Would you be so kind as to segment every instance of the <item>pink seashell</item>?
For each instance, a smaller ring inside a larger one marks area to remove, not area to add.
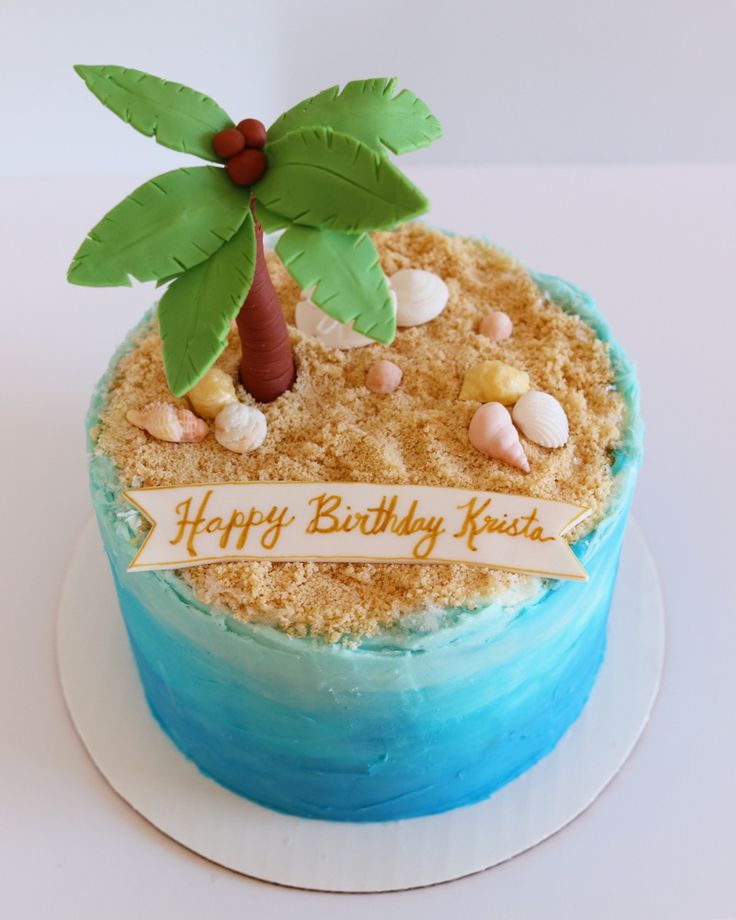
[[[177,417],[182,427],[181,442],[198,442],[204,439],[210,431],[206,421],[198,417],[188,409],[177,409]]]
[[[128,421],[135,426],[144,430],[158,440],[175,443],[200,441],[208,434],[209,430],[206,422],[196,416],[189,409],[178,409],[171,404],[160,402],[149,403],[143,410],[129,410],[126,416]]]
[[[372,364],[367,373],[365,382],[368,389],[375,393],[382,394],[388,394],[394,392],[401,384],[403,377],[403,371],[399,366],[389,360],[381,359]]]
[[[490,457],[500,460],[525,472],[529,472],[529,465],[517,431],[512,422],[511,415],[504,406],[496,402],[483,404],[475,413],[469,427],[469,440],[474,447]]]
[[[494,310],[482,318],[479,327],[479,333],[496,342],[504,341],[511,337],[513,329],[513,324],[509,316],[502,311],[498,311]]]

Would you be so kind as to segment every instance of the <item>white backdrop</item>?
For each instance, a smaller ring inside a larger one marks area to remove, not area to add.
[[[17,919],[275,917],[429,920],[451,917],[671,920],[736,917],[733,845],[736,810],[734,718],[736,625],[732,600],[734,494],[722,489],[736,452],[733,281],[736,258],[736,165],[706,166],[703,162],[735,160],[736,0],[500,3],[465,0],[261,0],[201,0],[196,8],[185,0],[0,0],[0,275],[2,279],[0,371],[5,449],[0,454],[6,528],[0,528],[0,866],[0,913]],[[665,588],[669,635],[664,682],[651,725],[627,766],[599,802],[566,831],[497,869],[454,884],[405,894],[345,898],[291,891],[248,881],[204,862],[155,832],[113,795],[84,753],[66,717],[55,673],[53,621],[71,543],[89,514],[82,421],[91,389],[113,349],[155,296],[151,286],[102,290],[67,286],[64,272],[85,231],[136,184],[185,160],[136,134],[102,109],[70,69],[73,62],[126,64],[152,70],[210,93],[236,118],[254,115],[268,121],[295,101],[336,81],[395,73],[429,102],[445,125],[445,140],[400,162],[432,201],[431,222],[468,233],[489,233],[534,268],[563,275],[595,293],[619,340],[640,367],[647,452],[634,510],[652,546]]]
[[[184,0],[36,0],[0,0],[0,175],[144,172],[181,165],[181,157],[147,143],[103,112],[70,68],[73,63],[115,63],[150,71],[190,85],[216,98],[236,120],[252,115],[267,122],[305,96],[333,84],[360,77],[394,75],[428,101],[445,126],[445,140],[412,157],[416,165],[569,162],[707,162],[733,160],[736,152],[733,92],[736,85],[736,4],[731,0],[665,0],[602,2],[575,0],[499,2],[490,0],[225,0],[191,3]]]

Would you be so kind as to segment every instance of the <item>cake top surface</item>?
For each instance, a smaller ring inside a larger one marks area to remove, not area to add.
[[[373,236],[386,276],[405,268],[431,270],[447,282],[450,298],[442,314],[425,325],[399,330],[391,345],[374,344],[350,350],[333,349],[293,327],[299,289],[276,256],[268,254],[268,267],[286,316],[298,371],[294,387],[261,409],[268,419],[268,436],[258,450],[240,455],[224,449],[212,436],[197,443],[172,444],[156,440],[127,422],[126,414],[158,399],[188,408],[187,399],[172,400],[163,366],[161,342],[155,319],[147,323],[113,371],[99,424],[93,435],[96,450],[112,458],[124,487],[161,486],[220,481],[267,480],[379,482],[475,488],[562,500],[591,508],[593,514],[566,537],[573,542],[595,527],[604,515],[613,491],[612,458],[626,423],[626,406],[616,386],[607,345],[577,316],[565,312],[542,294],[529,274],[512,256],[478,241],[448,236],[417,223]],[[430,615],[439,608],[474,608],[495,600],[513,602],[537,594],[541,583],[537,577],[467,565],[225,561],[181,571],[180,575],[201,601],[226,609],[240,620],[271,623],[295,635],[317,634],[331,641],[374,635],[412,617]],[[458,399],[466,370],[483,360],[499,360],[529,373],[531,388],[553,394],[568,415],[570,436],[565,446],[551,451],[521,438],[531,468],[529,474],[486,456],[468,442],[468,426],[479,402]],[[403,385],[389,396],[372,392],[365,386],[367,369],[379,358],[388,358],[403,370]],[[480,319],[493,309],[505,311],[513,322],[513,336],[497,343],[477,332]],[[234,328],[216,365],[235,377],[242,354]],[[246,404],[257,405],[241,386],[237,397]]]

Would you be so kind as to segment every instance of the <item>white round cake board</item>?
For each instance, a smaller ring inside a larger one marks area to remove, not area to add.
[[[664,626],[662,598],[654,564],[639,528],[632,522],[628,528],[611,616],[608,654],[585,711],[549,756],[484,802],[435,816],[385,823],[361,824],[318,821],[283,815],[247,801],[202,775],[171,743],[149,712],[133,661],[108,566],[94,520],[89,522],[78,540],[65,581],[59,610],[58,651],[62,687],[74,724],[91,757],[113,788],[141,815],[174,840],[219,865],[262,880],[307,889],[344,892],[373,892],[405,889],[443,882],[484,870],[529,849],[565,826],[591,804],[627,760],[647,721],[658,689],[663,662]]]

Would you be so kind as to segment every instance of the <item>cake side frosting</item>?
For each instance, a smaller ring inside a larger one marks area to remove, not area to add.
[[[144,576],[127,575],[118,558],[111,554],[121,606],[149,704],[169,737],[207,774],[238,793],[272,808],[307,817],[351,821],[391,820],[435,813],[483,799],[548,753],[584,707],[604,655],[607,615],[626,515],[623,507],[614,527],[587,561],[592,580],[582,585],[567,584],[502,621],[493,609],[479,611],[431,634],[368,640],[366,646],[352,649],[314,639],[293,638],[272,628],[203,615],[167,585]]]
[[[93,498],[131,643],[151,709],[172,740],[206,773],[233,790],[267,806],[302,816],[351,821],[379,821],[429,814],[481,800],[549,753],[584,706],[604,656],[606,624],[622,539],[641,455],[641,429],[635,373],[614,341],[610,345],[618,385],[628,407],[627,424],[616,459],[611,501],[599,526],[572,546],[591,576],[587,583],[553,582],[525,603],[440,612],[432,624],[406,617],[401,628],[388,629],[350,648],[314,638],[295,638],[269,625],[245,621],[204,604],[185,581],[173,572],[128,573],[126,569],[140,538],[135,513],[121,501],[119,474],[109,457],[92,451],[90,465]],[[578,312],[606,338],[611,334],[590,299],[559,279],[540,277],[538,283],[551,292],[564,309]],[[89,414],[90,429],[98,423],[110,377],[99,385]]]

